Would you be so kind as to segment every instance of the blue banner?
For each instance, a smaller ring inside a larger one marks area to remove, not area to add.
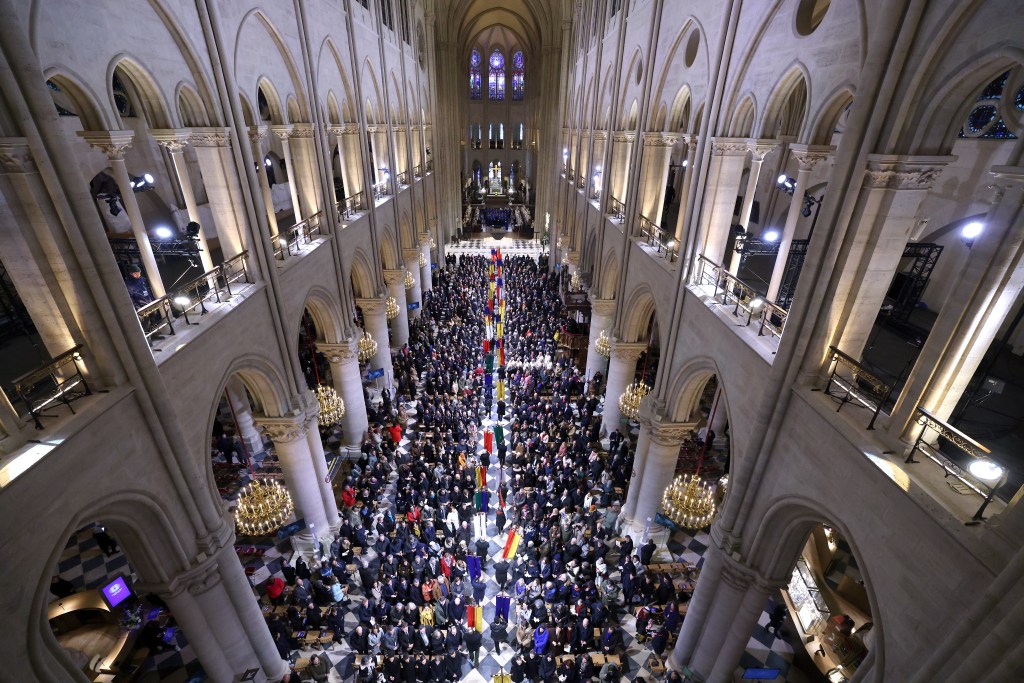
[[[276,536],[279,540],[283,540],[297,533],[306,527],[306,523],[304,518],[298,518],[296,521],[283,527],[277,532]]]
[[[420,302],[413,302],[406,305],[409,311],[415,310],[420,308]]]
[[[377,368],[370,370],[367,374],[367,380],[373,380],[384,376],[384,368]]]

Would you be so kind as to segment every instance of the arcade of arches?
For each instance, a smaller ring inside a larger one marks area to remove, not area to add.
[[[1024,14],[1009,0],[803,0],[695,2],[679,0],[344,0],[329,2],[0,0],[0,512],[7,521],[0,545],[8,588],[0,598],[5,681],[373,681],[1024,681],[1024,324]]]

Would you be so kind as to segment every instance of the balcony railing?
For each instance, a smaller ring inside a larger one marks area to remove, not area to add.
[[[426,161],[425,168],[427,173],[429,173],[433,171],[433,161],[429,159]]]
[[[413,169],[413,177],[416,178],[421,178],[423,174],[421,165],[416,165]]]
[[[279,260],[284,260],[287,256],[300,250],[302,245],[311,243],[314,237],[324,234],[323,219],[323,211],[320,211],[307,219],[290,227],[272,238],[274,249],[274,256]]]
[[[183,316],[185,324],[197,324],[189,316],[202,316],[209,312],[206,307],[206,303],[221,303],[232,296],[231,285],[238,282],[251,282],[247,266],[248,252],[245,251],[180,287],[176,288],[165,295],[137,309],[136,312],[147,340],[151,342],[166,336],[176,334],[174,327],[178,318]]]
[[[637,238],[656,248],[656,253],[670,262],[674,262],[678,256],[678,243],[669,233],[661,228],[648,218],[640,215],[637,227]]]
[[[712,298],[725,305],[734,305],[733,314],[739,318],[741,309],[747,314],[747,326],[756,320],[759,326],[758,337],[767,334],[781,338],[788,316],[788,312],[775,304],[764,299],[759,292],[730,273],[723,267],[700,255],[691,280],[692,284],[699,286],[710,286],[714,288]]]
[[[14,392],[27,408],[37,430],[45,429],[40,418],[55,416],[44,415],[43,411],[57,404],[63,404],[74,414],[72,402],[92,393],[81,371],[80,362],[83,345],[79,344],[39,367],[30,371],[14,380]]]
[[[381,198],[392,195],[389,181],[380,181],[372,186],[373,193],[375,201],[379,201]]]
[[[609,198],[608,211],[612,218],[621,222],[624,222],[625,218],[625,204],[614,197]]]
[[[825,388],[826,395],[839,399],[839,407],[836,412],[848,403],[853,403],[872,411],[872,416],[866,429],[873,430],[875,422],[892,390],[891,386],[873,374],[858,361],[835,347],[830,345],[830,357],[826,362],[830,370],[830,376]],[[838,393],[833,393],[833,387],[838,388]],[[842,369],[849,373],[848,377],[843,374]]]
[[[356,212],[367,209],[364,203],[364,194],[360,192],[345,198],[344,200],[337,202],[337,208],[342,218],[348,219],[353,217]]]
[[[945,478],[952,476],[958,480],[966,487],[983,498],[983,503],[971,519],[975,522],[981,521],[985,510],[993,498],[997,489],[1007,479],[1007,470],[992,463],[994,476],[987,482],[963,470],[962,466],[942,452],[940,439],[950,444],[973,462],[984,461],[991,463],[989,449],[985,446],[951,425],[941,420],[919,405],[916,410],[917,422],[922,428],[905,462],[909,464],[918,463],[914,458],[915,452],[921,452],[943,469]],[[935,443],[929,443],[927,439],[930,433],[936,434]]]
[[[406,170],[397,174],[396,178],[399,186],[405,187],[409,186],[410,175]]]

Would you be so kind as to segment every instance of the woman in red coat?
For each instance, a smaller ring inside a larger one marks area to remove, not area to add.
[[[351,486],[347,486],[343,489],[342,496],[342,500],[344,508],[350,508],[354,506],[356,502],[356,498],[354,490]]]
[[[285,587],[285,583],[283,579],[279,577],[275,577],[266,583],[265,591],[272,604],[276,606],[282,604],[282,595]]]

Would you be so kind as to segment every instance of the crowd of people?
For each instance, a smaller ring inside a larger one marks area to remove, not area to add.
[[[620,536],[619,508],[633,467],[633,443],[616,430],[603,449],[599,403],[571,359],[557,357],[552,337],[564,321],[556,277],[535,259],[523,256],[502,261],[479,256],[448,257],[424,302],[422,318],[410,322],[410,342],[394,357],[395,395],[386,392],[343,485],[342,518],[336,540],[310,564],[299,558],[263,587],[269,602],[288,605],[286,614],[271,617],[270,626],[281,655],[293,659],[300,644],[295,632],[326,629],[358,655],[357,662],[362,681],[460,681],[467,661],[477,667],[481,650],[514,649],[506,669],[513,683],[620,681],[630,660],[622,656],[597,668],[592,655],[625,655],[622,615],[640,605],[669,605],[658,621],[640,609],[639,637],[650,637],[649,647],[660,655],[683,619],[677,603],[688,599],[667,575],[645,570],[656,549],[652,541],[636,549],[630,536]],[[317,656],[302,675],[326,682],[331,662]]]

